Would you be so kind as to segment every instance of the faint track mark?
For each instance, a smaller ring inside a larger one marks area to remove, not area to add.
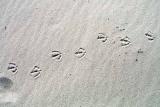
[[[143,50],[142,49],[138,49],[137,53],[143,53]]]

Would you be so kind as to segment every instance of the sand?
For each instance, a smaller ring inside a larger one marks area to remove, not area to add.
[[[160,107],[160,0],[0,0],[0,77],[2,81],[0,81],[0,107]],[[9,83],[5,82],[4,77],[11,80]]]

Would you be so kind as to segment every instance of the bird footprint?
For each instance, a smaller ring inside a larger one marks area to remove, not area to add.
[[[98,33],[98,35],[97,39],[103,41],[101,42],[106,42],[108,38],[104,33]]]
[[[18,69],[17,71],[18,66],[14,63],[9,63],[7,70],[10,71],[15,74],[16,72],[17,74]]]
[[[51,55],[52,59],[60,61],[58,60],[61,60],[62,56],[62,53],[58,51],[52,51]]]
[[[36,78],[40,77],[40,74],[41,70],[38,66],[34,66],[34,67],[30,73],[30,75],[36,79]]]
[[[75,53],[76,57],[81,58],[86,54],[86,52],[84,48],[79,48]]]
[[[149,31],[150,32],[145,33],[145,35],[148,39],[149,41],[153,41],[155,37],[153,36],[154,34],[153,33]]]
[[[121,46],[126,46],[130,44],[131,43],[129,37],[125,36],[127,37],[120,39],[121,43]]]

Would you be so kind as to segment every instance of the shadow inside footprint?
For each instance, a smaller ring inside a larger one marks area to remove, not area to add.
[[[0,77],[0,90],[4,90],[9,89],[12,87],[13,83],[14,82],[10,79],[6,77]]]

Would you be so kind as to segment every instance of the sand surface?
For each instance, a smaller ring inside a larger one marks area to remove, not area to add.
[[[0,107],[160,107],[160,0],[0,0],[0,83]]]

